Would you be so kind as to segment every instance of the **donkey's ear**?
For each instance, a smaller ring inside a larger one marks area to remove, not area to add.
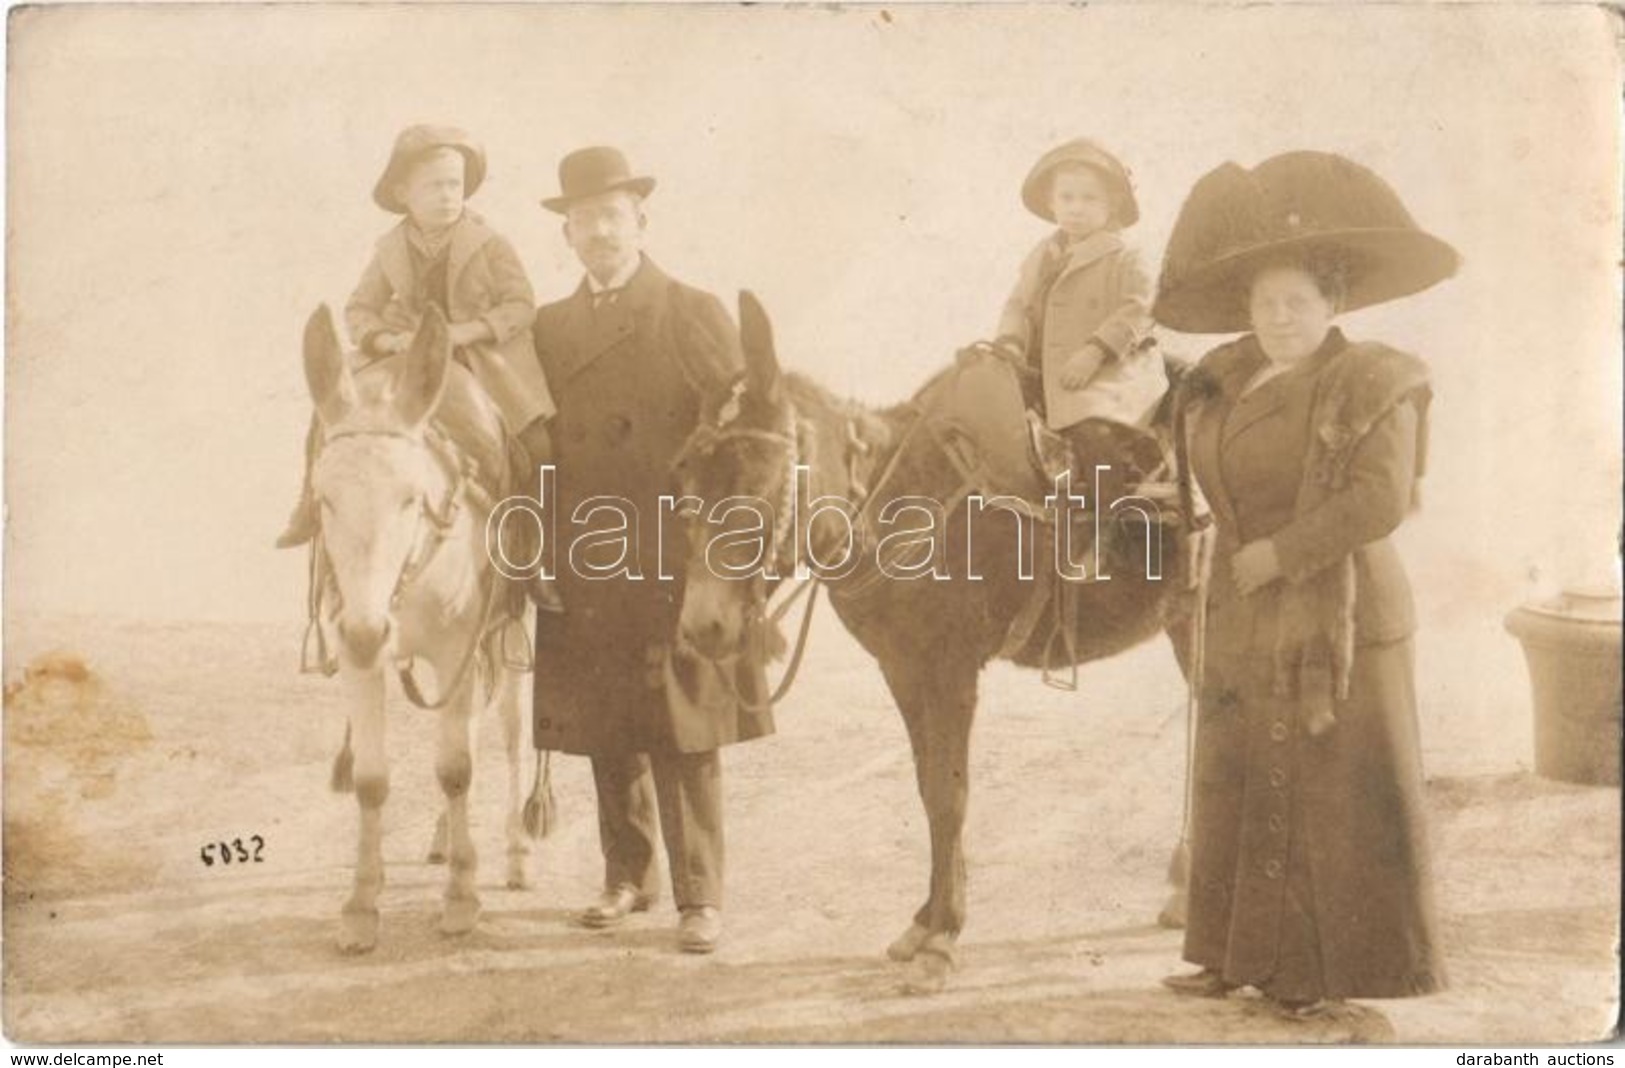
[[[438,305],[431,303],[406,354],[392,399],[397,414],[402,421],[410,425],[420,424],[437,408],[446,383],[451,353],[448,325]]]
[[[780,370],[776,355],[770,320],[760,301],[750,291],[740,291],[739,299],[740,335],[746,370],[745,384],[747,392],[760,397],[772,398],[777,396]]]
[[[323,424],[330,426],[340,422],[356,404],[356,391],[339,341],[330,309],[324,303],[314,311],[307,321],[304,332],[303,359],[308,390]]]

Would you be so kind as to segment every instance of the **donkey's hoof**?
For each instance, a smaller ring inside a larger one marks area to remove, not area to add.
[[[518,859],[509,861],[505,884],[508,890],[523,890],[530,888],[530,880],[524,862]]]
[[[340,932],[337,944],[340,951],[349,954],[362,954],[370,951],[376,947],[379,927],[379,914],[375,911],[347,911],[342,914]]]
[[[917,954],[910,964],[906,975],[901,985],[901,992],[906,995],[916,996],[940,993],[945,987],[954,966],[952,960],[941,952],[927,950]]]
[[[480,916],[481,907],[477,898],[452,900],[445,904],[440,921],[440,932],[448,936],[458,936],[467,934],[474,929]]]
[[[887,956],[894,961],[905,963],[913,960],[929,935],[929,931],[915,922],[900,936],[887,947]]]
[[[443,811],[438,817],[433,837],[426,858],[426,862],[432,865],[446,864],[448,857],[448,847],[449,835],[446,815]]]

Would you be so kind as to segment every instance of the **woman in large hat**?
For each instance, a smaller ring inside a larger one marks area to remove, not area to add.
[[[1413,605],[1406,576],[1389,536],[1410,511],[1423,465],[1429,382],[1421,360],[1377,343],[1349,341],[1333,323],[1339,313],[1416,293],[1453,274],[1458,260],[1450,246],[1419,229],[1391,188],[1370,170],[1337,155],[1294,151],[1247,170],[1227,163],[1200,179],[1186,200],[1167,249],[1153,317],[1164,326],[1191,333],[1246,333],[1208,353],[1192,377],[1191,465],[1214,510],[1217,527],[1194,762],[1189,901],[1184,957],[1201,970],[1164,981],[1179,993],[1219,997],[1243,985],[1254,985],[1292,1016],[1317,1015],[1341,999],[1401,997],[1433,992],[1445,982],[1430,894],[1413,666]]]

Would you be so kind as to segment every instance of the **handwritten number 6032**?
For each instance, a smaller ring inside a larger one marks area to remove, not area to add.
[[[256,863],[264,863],[263,851],[266,843],[262,836],[256,834],[248,837],[247,842],[252,844],[252,850],[242,838],[235,838],[228,842],[223,841],[206,843],[200,849],[200,859],[205,866]]]

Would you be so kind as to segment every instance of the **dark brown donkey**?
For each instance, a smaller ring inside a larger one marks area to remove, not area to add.
[[[803,376],[780,373],[766,314],[752,296],[741,294],[740,317],[747,372],[730,396],[709,398],[700,427],[677,461],[677,480],[691,510],[708,512],[689,521],[690,552],[679,639],[703,657],[724,658],[764,636],[763,603],[777,582],[791,578],[795,562],[819,572],[840,620],[877,661],[905,722],[930,827],[932,863],[929,897],[887,953],[911,965],[904,988],[918,993],[940,990],[954,964],[956,941],[966,918],[966,880],[962,838],[968,791],[968,748],[981,669],[995,657],[1034,667],[1063,668],[1116,654],[1162,633],[1180,637],[1191,602],[1186,523],[1150,521],[1127,511],[1106,527],[1106,579],[1075,584],[1076,602],[1062,615],[1050,605],[1037,617],[1027,608],[1037,587],[1052,591],[1061,585],[1042,572],[1055,566],[1049,545],[1038,545],[1029,578],[1016,565],[1036,526],[1007,511],[972,507],[965,471],[931,430],[930,390],[897,407],[875,412],[836,398]],[[793,508],[797,467],[804,468],[799,506]],[[948,579],[902,577],[932,568]],[[1156,541],[1151,568],[1144,563],[1148,537]]]

